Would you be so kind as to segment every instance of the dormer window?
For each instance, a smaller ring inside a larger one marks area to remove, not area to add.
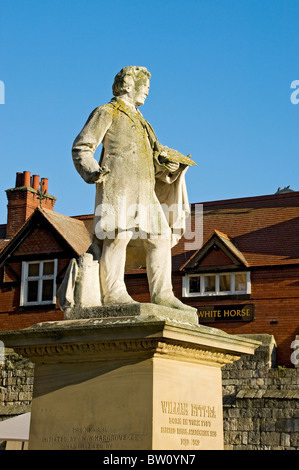
[[[183,291],[182,293],[183,297],[212,296],[229,295],[237,295],[250,294],[251,292],[250,271],[244,272],[233,272],[214,274],[207,273],[187,275],[183,277]]]
[[[56,287],[57,265],[57,259],[52,260],[34,261],[26,262],[22,262],[22,273],[20,306],[43,305],[51,305],[56,303]]]
[[[245,257],[236,244],[224,233],[215,230],[214,232],[204,245],[198,250],[182,268],[182,271],[186,274],[183,278],[182,293],[183,297],[214,296],[230,296],[247,295],[251,294],[251,286],[249,266]]]

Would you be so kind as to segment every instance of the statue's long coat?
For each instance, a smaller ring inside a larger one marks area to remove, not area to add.
[[[115,228],[118,232],[122,230],[139,230],[139,237],[167,236],[172,238],[173,246],[183,234],[185,218],[188,213],[188,202],[184,175],[187,168],[183,165],[172,175],[157,160],[157,148],[162,147],[157,140],[154,132],[148,122],[144,120],[140,112],[124,103],[121,99],[115,98],[109,103],[97,108],[92,112],[85,125],[73,144],[73,160],[77,170],[84,180],[88,182],[92,173],[99,170],[99,166],[110,170],[101,183],[97,183],[93,229],[96,236],[100,239],[107,237],[114,238]],[[141,260],[137,255],[139,242],[138,238],[129,243],[134,247],[135,253],[130,264],[131,268],[140,266]],[[170,221],[165,215],[164,204],[168,207],[176,203],[176,211]],[[94,152],[102,142],[103,148],[99,164],[94,157]]]

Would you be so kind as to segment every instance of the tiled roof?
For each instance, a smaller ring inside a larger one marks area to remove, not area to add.
[[[299,191],[290,193],[278,194],[267,196],[217,201],[203,203],[203,244],[207,241],[215,230],[219,231],[227,235],[232,243],[244,256],[249,266],[263,266],[295,264],[299,263]],[[186,251],[186,241],[190,243],[188,237],[183,237],[173,251],[173,269],[178,270],[195,251]],[[192,205],[192,214],[196,206]],[[194,219],[191,226],[194,231]]]
[[[1,239],[0,240],[0,252],[2,251],[9,242],[9,240]]]
[[[93,218],[94,218],[93,214],[89,214],[87,215],[83,215],[71,216],[71,218],[73,218],[77,220],[79,220],[83,222],[87,229],[87,230],[91,232],[93,223]]]
[[[231,252],[237,258],[242,262],[245,266],[248,265],[247,261],[243,254],[234,244],[227,235],[215,229],[214,234],[218,236],[219,238],[223,243]]]
[[[86,252],[90,245],[92,240],[91,234],[82,220],[66,216],[47,209],[42,209],[41,211],[57,231],[62,236],[78,255],[80,255]]]
[[[0,224],[0,251],[6,246],[9,241],[10,240],[5,239],[6,233],[6,224]]]
[[[44,217],[74,251],[78,255],[84,254],[91,244],[92,238],[91,234],[82,220],[66,216],[45,208],[37,208],[33,214],[29,217],[23,225],[10,240],[0,239],[0,256],[5,258],[8,252],[15,249],[15,243],[18,238],[20,238],[33,219],[35,217],[39,214]]]
[[[203,233],[202,242],[206,243],[215,231],[232,247],[242,254],[249,266],[262,266],[299,264],[299,192],[294,192],[255,197],[206,202],[203,203]],[[43,208],[38,209],[75,251],[79,255],[85,252],[91,243],[91,233],[92,215],[86,215],[69,217]],[[198,245],[194,250],[186,249],[186,243],[191,241],[187,233],[173,249],[173,270],[178,271],[198,249]],[[0,252],[10,243],[2,237],[0,239]],[[194,230],[194,212],[196,205],[192,204],[192,230]]]

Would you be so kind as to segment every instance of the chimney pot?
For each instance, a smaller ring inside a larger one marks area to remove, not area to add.
[[[46,192],[47,195],[48,193],[48,178],[41,178],[41,190]]]
[[[15,187],[18,188],[23,186],[24,184],[24,176],[23,172],[17,172],[16,175],[16,180]]]
[[[33,175],[32,180],[32,185],[33,189],[39,190],[39,177],[40,179],[39,175]]]
[[[27,171],[24,171],[24,186],[29,187],[31,186],[31,172]]]

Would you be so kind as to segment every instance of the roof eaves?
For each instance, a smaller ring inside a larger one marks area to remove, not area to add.
[[[71,237],[67,237],[65,233],[61,228],[61,224],[57,223],[57,218],[58,218],[67,224],[71,224],[72,226],[76,225],[82,229],[87,238],[90,238],[90,235],[83,221],[75,218],[66,216],[52,211],[47,209],[42,209],[43,213],[45,217],[48,221],[55,229],[59,234],[71,247],[78,256],[82,254],[82,250],[78,246]]]
[[[287,198],[299,198],[299,191],[294,191],[290,192],[274,194],[257,196],[250,196],[246,197],[225,199],[213,201],[203,201],[199,203],[191,203],[191,211],[197,204],[203,204],[204,207],[209,206],[213,207],[216,206],[216,207],[220,206],[234,203],[235,204],[240,204],[250,202],[261,202],[265,201],[282,199]]]
[[[15,251],[22,242],[27,235],[31,225],[32,221],[35,217],[42,216],[54,229],[58,234],[76,254],[80,255],[78,249],[62,232],[58,224],[55,224],[55,216],[51,218],[50,214],[54,212],[43,208],[37,207],[31,215],[25,222],[8,242],[3,247],[0,251],[0,265],[4,263],[7,257],[11,252]],[[80,225],[80,227],[86,230],[84,223],[80,220],[72,219],[57,213],[55,213],[62,217],[72,221],[72,223]]]
[[[8,255],[18,247],[23,240],[23,236],[26,232],[31,222],[32,218],[36,216],[37,211],[41,212],[40,211],[38,207],[35,210],[24,223],[17,231],[13,236],[4,246],[0,251],[0,266],[4,263]]]

